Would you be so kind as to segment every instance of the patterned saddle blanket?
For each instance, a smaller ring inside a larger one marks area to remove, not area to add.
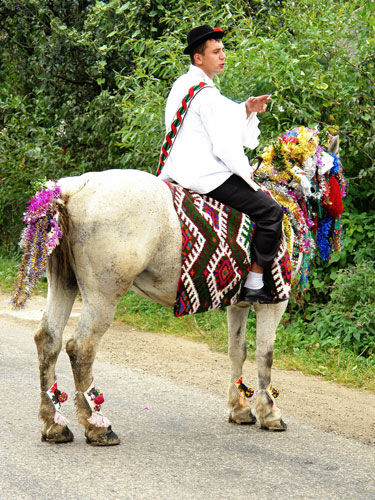
[[[248,216],[211,198],[192,193],[177,185],[166,182],[171,191],[175,209],[180,221],[182,237],[182,269],[177,291],[174,313],[176,317],[203,312],[233,305],[239,300],[241,286],[250,269],[250,243],[255,230],[255,225]],[[291,285],[291,262],[284,242],[282,242],[277,256],[266,279],[277,298],[289,298]]]

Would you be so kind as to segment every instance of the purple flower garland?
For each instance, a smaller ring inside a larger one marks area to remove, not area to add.
[[[60,238],[64,235],[58,223],[58,216],[57,205],[61,195],[60,187],[53,181],[48,181],[42,189],[29,201],[27,210],[24,214],[23,221],[27,224],[23,233],[21,242],[24,247],[24,252],[22,260],[18,270],[13,296],[11,301],[15,309],[22,308],[34,289],[37,282],[44,273],[47,267],[48,257],[59,243]]]

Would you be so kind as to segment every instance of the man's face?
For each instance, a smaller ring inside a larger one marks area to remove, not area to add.
[[[201,69],[212,79],[216,73],[217,74],[224,72],[225,63],[225,59],[224,46],[221,40],[209,39],[211,40],[207,40],[205,49],[203,54],[194,54],[195,65]]]

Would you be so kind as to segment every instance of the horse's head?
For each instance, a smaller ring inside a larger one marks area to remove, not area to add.
[[[259,166],[256,171],[256,177],[264,189],[268,191],[280,204],[284,210],[284,232],[287,240],[289,252],[294,263],[303,261],[301,278],[304,286],[307,280],[307,272],[316,247],[318,247],[320,255],[324,261],[328,262],[332,250],[341,250],[340,238],[341,230],[340,216],[343,211],[342,199],[345,195],[346,185],[338,152],[339,148],[339,137],[320,133],[317,129],[313,130],[305,127],[298,127],[285,133],[275,142],[264,149]]]

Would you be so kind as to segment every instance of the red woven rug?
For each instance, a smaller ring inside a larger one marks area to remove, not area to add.
[[[241,287],[250,269],[250,244],[255,228],[249,217],[211,198],[192,193],[177,185],[166,182],[172,193],[174,205],[180,221],[182,238],[182,267],[174,309],[175,316],[198,313],[221,308],[234,304],[238,301]],[[279,298],[289,298],[291,276],[290,259],[285,247],[282,244],[279,253],[272,267],[270,275],[273,290]]]

